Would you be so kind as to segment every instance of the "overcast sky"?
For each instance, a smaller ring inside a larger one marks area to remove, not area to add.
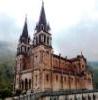
[[[83,52],[84,56],[89,60],[98,61],[98,0],[44,0],[44,3],[47,20],[49,23],[51,28],[52,40],[53,46],[55,53],[61,53],[63,56],[74,57],[82,52]],[[34,29],[37,22],[38,22],[42,1],[40,0],[0,0],[0,39],[1,43],[6,42],[10,44],[9,47],[10,49],[11,47],[12,51],[14,46],[16,49],[16,44],[18,44],[18,40],[20,35],[21,35],[25,18],[25,15],[27,15],[28,21],[28,25],[29,35],[31,36],[31,40],[33,37]]]

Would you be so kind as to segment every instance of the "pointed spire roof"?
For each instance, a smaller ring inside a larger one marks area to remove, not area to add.
[[[47,24],[45,12],[44,7],[44,2],[42,2],[42,6],[40,16],[39,20],[39,24],[43,24],[46,25]]]
[[[28,33],[27,20],[27,15],[25,18],[24,28],[23,26],[22,38],[23,37],[27,38],[28,37]]]
[[[36,29],[38,33],[39,32],[42,30],[46,32],[48,32],[50,29],[49,24],[48,26],[45,13],[44,6],[44,2],[42,0],[42,5],[40,15],[38,24],[36,26],[35,31]]]
[[[20,38],[20,42],[25,42],[26,43],[27,42],[29,38],[28,33],[27,20],[27,15],[25,18],[25,21],[23,29],[22,34]]]

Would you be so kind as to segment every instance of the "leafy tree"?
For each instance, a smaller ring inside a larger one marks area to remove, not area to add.
[[[13,75],[14,77],[13,72],[13,65],[9,65],[8,63],[2,63],[4,64],[0,64],[0,98],[4,99],[3,98],[13,95],[12,94],[13,85],[12,87],[13,80]]]

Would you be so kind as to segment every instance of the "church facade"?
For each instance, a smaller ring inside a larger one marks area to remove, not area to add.
[[[91,77],[93,77],[92,73],[88,70],[86,57],[84,57],[82,53],[76,57],[71,59],[69,59],[66,57],[62,57],[60,53],[59,55],[54,54],[52,44],[52,36],[50,32],[50,27],[48,23],[47,22],[44,8],[44,4],[42,4],[39,20],[35,28],[35,31],[32,43],[28,33],[27,20],[28,19],[25,19],[24,28],[23,26],[23,31],[20,37],[17,49],[16,64],[15,71],[16,69],[15,80],[15,90],[27,91],[39,92],[44,91],[48,91],[68,90],[89,89],[93,89],[93,81],[92,83],[93,78]]]

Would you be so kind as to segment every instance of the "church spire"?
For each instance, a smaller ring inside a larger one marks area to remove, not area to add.
[[[25,18],[25,21],[23,29],[22,36],[26,38],[27,36],[28,38],[28,33],[27,20],[27,15]]]
[[[27,15],[25,18],[25,21],[23,29],[22,34],[20,38],[20,42],[25,42],[26,44],[29,38],[28,33],[27,20]]]
[[[39,32],[42,30],[45,32],[48,32],[50,29],[49,24],[48,26],[45,13],[44,6],[44,2],[42,0],[42,5],[40,15],[38,24],[37,24],[35,29],[38,33]]]
[[[46,47],[52,48],[51,43],[52,40],[51,35],[49,32],[50,28],[48,23],[47,25],[47,22],[44,8],[44,3],[42,0],[42,5],[40,15],[39,20],[37,24],[35,29],[36,31],[35,35],[34,33],[33,43],[33,47],[35,47],[41,45],[48,46]],[[39,33],[41,34],[36,34]]]

